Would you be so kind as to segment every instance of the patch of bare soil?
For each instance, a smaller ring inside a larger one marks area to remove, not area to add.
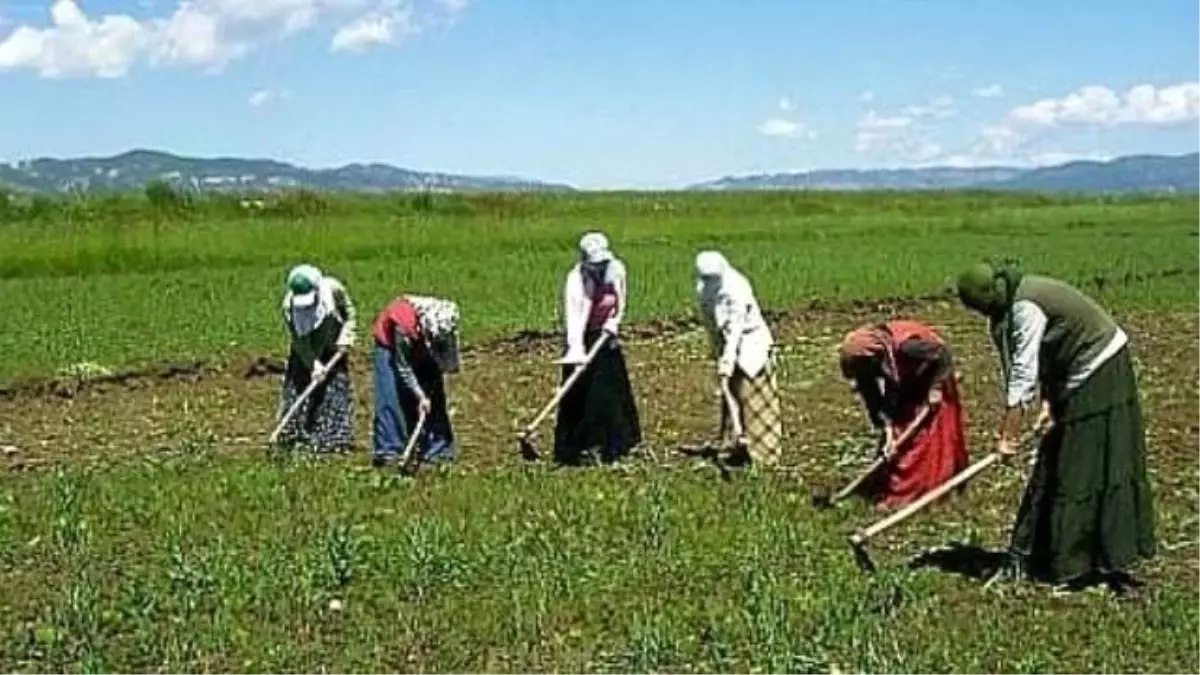
[[[10,388],[0,402],[0,467],[14,473],[84,462],[109,463],[184,451],[201,444],[217,452],[262,452],[273,424],[282,369],[279,357],[259,357],[225,365],[181,364],[71,386],[61,382]],[[904,317],[927,321],[950,341],[960,373],[973,459],[989,453],[1000,410],[998,366],[982,321],[948,302],[929,299],[898,304],[882,303],[811,309],[772,318],[780,349],[780,384],[784,410],[786,442],[780,485],[796,499],[796,517],[829,517],[812,513],[806,497],[812,488],[839,488],[871,458],[854,451],[866,427],[866,417],[838,373],[836,347],[844,333],[865,322]],[[1195,315],[1142,313],[1119,317],[1131,334],[1141,385],[1160,520],[1159,537],[1171,563],[1158,563],[1157,574],[1181,575],[1194,582],[1197,568],[1176,562],[1195,558],[1196,546],[1200,390],[1195,374],[1200,368]],[[526,335],[465,350],[462,374],[450,379],[451,406],[463,469],[482,470],[520,463],[515,433],[549,400],[557,383],[558,335]],[[690,320],[678,320],[631,327],[623,338],[647,442],[643,454],[673,468],[703,465],[674,451],[680,443],[712,439],[717,426],[718,400],[705,338]],[[936,506],[937,517],[918,518],[872,543],[872,549],[913,549],[914,544],[944,542],[948,528],[968,538],[981,526],[995,545],[1014,513],[1028,469],[1027,462],[987,470],[974,481],[964,497]],[[372,386],[368,360],[359,353],[353,359],[359,453],[348,461],[369,462]],[[539,430],[544,450],[554,436],[552,415]]]

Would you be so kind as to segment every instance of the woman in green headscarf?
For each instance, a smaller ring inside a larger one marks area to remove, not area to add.
[[[1017,513],[1011,545],[1025,572],[1035,579],[1064,584],[1085,584],[1100,579],[1121,585],[1130,578],[1123,571],[1138,558],[1152,558],[1156,551],[1152,500],[1145,467],[1145,445],[1138,389],[1125,331],[1093,300],[1068,283],[980,263],[961,273],[956,288],[963,305],[988,318],[990,335],[999,352],[1005,384],[1006,412],[1001,426],[998,452],[1009,458],[1016,453],[1024,414],[1041,394],[1042,406],[1036,427],[1043,433],[1034,470]]]

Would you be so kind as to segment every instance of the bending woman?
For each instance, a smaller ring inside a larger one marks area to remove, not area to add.
[[[278,443],[285,445],[303,443],[323,452],[346,452],[353,443],[353,426],[354,397],[346,351],[354,344],[356,319],[355,307],[343,284],[310,265],[302,265],[291,269],[287,281],[288,290],[282,302],[283,319],[292,340],[276,420],[280,419],[315,378],[322,381],[279,434]],[[338,352],[344,355],[330,366]]]
[[[707,332],[712,353],[717,361],[717,374],[723,385],[727,386],[738,405],[741,425],[751,459],[757,464],[770,465],[778,463],[782,441],[781,409],[776,384],[772,352],[774,340],[749,281],[717,251],[707,251],[699,253],[695,262],[698,280],[696,288],[698,302]],[[722,431],[728,433],[732,426],[728,406],[722,405]]]
[[[848,335],[841,348],[841,372],[857,392],[873,425],[881,431],[880,450],[888,460],[863,484],[864,493],[881,507],[894,508],[910,503],[964,469],[968,464],[963,412],[958,393],[951,354],[943,339],[930,327],[915,321],[898,320],[859,328]]]
[[[1011,547],[1028,576],[1053,583],[1086,583],[1100,575],[1119,585],[1124,570],[1138,559],[1155,556],[1155,517],[1145,462],[1145,440],[1139,394],[1126,334],[1099,304],[1069,284],[1050,278],[979,264],[961,273],[956,284],[961,302],[968,308],[988,318],[990,335],[998,350],[1006,388],[1006,407],[997,451],[1005,456],[1016,455],[1024,414],[1042,393],[1041,414],[1036,426],[1044,430],[1033,471],[1016,516]]]
[[[391,301],[378,315],[373,325],[375,404],[373,427],[373,463],[377,466],[385,465],[402,451],[423,415],[426,420],[414,453],[421,462],[452,460],[457,453],[448,409],[444,373],[457,373],[460,367],[459,348],[459,312],[456,304],[446,300],[416,296],[400,296]]]

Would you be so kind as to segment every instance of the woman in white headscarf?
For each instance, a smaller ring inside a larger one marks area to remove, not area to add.
[[[618,337],[627,302],[626,267],[613,255],[604,234],[592,231],[580,240],[580,260],[567,275],[564,291],[564,310],[566,329],[566,353],[562,360],[564,382],[578,367],[583,367],[589,351],[603,335],[607,341],[559,405],[555,437],[555,460],[564,464],[580,464],[591,454],[605,464],[618,460],[642,440],[639,415]]]
[[[697,255],[696,262],[698,303],[710,341],[713,357],[717,359],[717,375],[729,388],[739,407],[741,425],[751,460],[757,463],[775,464],[778,460],[782,442],[782,419],[774,372],[773,353],[774,341],[749,281],[728,263],[723,255],[715,251],[704,251]],[[728,406],[723,406],[722,428],[725,433],[731,432]]]
[[[301,393],[315,378],[323,380],[279,434],[279,443],[286,445],[302,443],[322,452],[344,452],[350,450],[353,440],[353,393],[347,356],[343,356],[334,363],[335,355],[352,347],[355,340],[356,313],[354,305],[343,284],[310,265],[300,265],[291,270],[287,278],[287,290],[282,305],[283,318],[291,339],[290,351],[281,394],[277,419],[281,418]]]

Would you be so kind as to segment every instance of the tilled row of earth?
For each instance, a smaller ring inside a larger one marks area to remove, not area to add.
[[[264,453],[277,406],[283,355],[177,364],[90,381],[52,380],[11,386],[0,397],[0,465],[12,480],[59,466],[101,465],[118,467],[125,462],[202,450],[213,455]],[[839,376],[836,349],[845,332],[864,322],[902,316],[928,322],[947,338],[954,353],[967,412],[971,455],[977,459],[991,450],[1000,404],[997,362],[981,321],[951,303],[926,299],[902,303],[812,308],[771,317],[780,348],[780,385],[784,411],[786,443],[782,462],[787,484],[798,491],[839,486],[869,460],[862,443],[866,421],[856,399]],[[1200,439],[1196,317],[1184,314],[1136,313],[1118,317],[1131,333],[1140,378],[1160,517],[1159,538],[1169,546],[1165,571],[1194,580],[1199,467],[1195,452]],[[450,379],[451,408],[461,456],[456,471],[492,470],[521,465],[515,433],[550,399],[558,378],[559,337],[550,335],[527,335],[472,347],[464,352],[463,371]],[[683,320],[631,326],[623,338],[646,441],[633,465],[658,470],[699,467],[703,463],[675,452],[679,445],[713,438],[717,425],[718,398],[705,338],[691,321]],[[986,520],[1000,528],[1018,498],[1025,467],[983,473],[973,484],[974,497],[953,506],[945,517],[969,519],[984,516],[969,510],[988,509]],[[372,383],[365,357],[352,358],[356,403],[357,452],[341,461],[369,465]],[[552,436],[553,416],[540,429],[546,445]]]

